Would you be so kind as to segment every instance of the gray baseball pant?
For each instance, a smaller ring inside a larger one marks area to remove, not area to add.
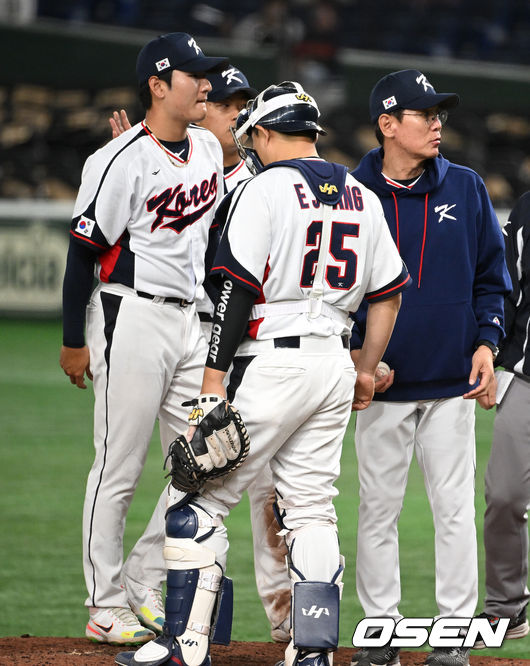
[[[500,617],[516,617],[529,600],[530,596],[527,584],[528,576],[528,559],[529,549],[527,512],[530,501],[530,382],[515,376],[496,412],[492,447],[485,478],[486,509],[484,523],[484,540],[486,559],[486,595],[484,609],[486,613]]]

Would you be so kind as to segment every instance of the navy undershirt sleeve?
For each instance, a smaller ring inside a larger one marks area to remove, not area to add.
[[[215,308],[209,350],[206,363],[206,367],[226,372],[230,366],[240,343],[246,331],[250,315],[256,296],[251,292],[225,276],[220,285],[219,297]]]
[[[76,242],[71,239],[68,252],[63,287],[63,345],[68,347],[77,348],[83,347],[85,343],[84,331],[85,325],[85,312],[92,290],[94,279],[94,270],[97,254],[86,246]]]

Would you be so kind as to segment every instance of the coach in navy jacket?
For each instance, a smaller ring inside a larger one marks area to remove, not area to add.
[[[376,193],[380,199],[391,233],[415,283],[402,296],[403,302],[391,340],[383,359],[395,372],[393,384],[383,393],[375,393],[374,400],[417,400],[461,395],[470,390],[469,381],[472,356],[478,342],[484,340],[496,347],[503,334],[502,324],[504,295],[510,284],[504,265],[503,240],[498,222],[482,179],[472,169],[451,163],[440,155],[425,162],[423,174],[413,188],[397,187],[382,175],[382,148],[369,151],[353,174],[357,179]],[[357,314],[353,335],[354,348],[362,345],[366,309]]]
[[[357,413],[355,434],[360,492],[356,571],[358,595],[366,617],[402,619],[398,607],[401,597],[398,534],[398,521],[404,498],[411,458],[415,454],[423,474],[434,521],[437,617],[445,618],[472,618],[478,598],[478,573],[474,502],[475,451],[475,397],[485,401],[493,376],[493,363],[503,331],[503,301],[511,286],[505,264],[502,234],[482,179],[471,169],[450,163],[438,151],[449,108],[458,105],[459,97],[452,93],[437,93],[424,74],[414,69],[389,73],[375,85],[370,98],[370,113],[381,148],[367,153],[353,175],[378,195],[394,240],[414,282],[404,293],[395,328],[384,358],[391,372],[377,381],[375,399],[368,408]],[[351,666],[392,665],[399,663],[399,648],[389,645],[367,648],[355,654]],[[426,661],[427,666],[469,666],[469,649],[456,644],[450,648],[435,648]],[[357,311],[351,346],[353,360],[358,359],[367,317]],[[422,614],[420,607],[412,605],[409,613],[415,617]]]

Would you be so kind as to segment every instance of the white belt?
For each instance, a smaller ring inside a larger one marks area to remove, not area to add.
[[[310,313],[314,312],[315,302],[312,298],[301,300],[279,301],[278,302],[257,304],[252,307],[250,318],[252,320],[259,319],[264,317],[277,316],[292,314]],[[335,306],[322,301],[319,304],[320,314],[351,328],[353,320],[349,319],[349,314]]]

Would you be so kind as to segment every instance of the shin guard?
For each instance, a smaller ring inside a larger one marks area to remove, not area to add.
[[[292,597],[292,647],[304,653],[328,653],[337,649],[339,637],[339,612],[342,587],[342,579],[344,568],[344,559],[341,555],[339,567],[330,582],[305,580],[302,574],[293,567],[291,562],[290,575],[294,582]]]

